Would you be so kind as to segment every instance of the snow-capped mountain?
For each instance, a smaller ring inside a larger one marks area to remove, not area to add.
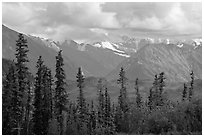
[[[155,48],[160,49],[163,51],[162,49],[166,49],[170,50],[176,47],[180,50],[187,55],[193,50],[199,51],[202,45],[202,39],[198,38],[199,39],[181,40],[177,40],[157,38],[158,39],[148,37],[146,38],[135,38],[123,37],[121,41],[117,42],[112,42],[105,40],[92,43],[83,43],[79,44],[73,40],[66,40],[60,43],[53,40],[34,36],[29,35],[25,35],[26,39],[28,39],[28,44],[31,51],[29,57],[32,58],[31,68],[35,68],[35,65],[38,55],[45,56],[45,63],[48,62],[47,64],[52,64],[52,68],[54,68],[54,64],[53,61],[55,57],[56,52],[62,49],[65,62],[69,62],[69,64],[66,64],[66,68],[68,68],[71,70],[78,67],[82,67],[83,71],[86,76],[105,76],[115,69],[115,68],[125,60],[135,58],[139,52],[142,56],[141,51],[145,49],[151,54],[150,50],[156,45]],[[10,59],[14,58],[15,47],[15,41],[17,38],[17,32],[10,29],[2,25],[3,32],[2,43],[2,56],[5,58]],[[72,75],[68,72],[67,76],[74,78],[74,74]],[[136,64],[144,65],[144,62],[140,61]],[[172,58],[176,58],[173,55]],[[196,59],[201,57],[195,57]]]
[[[117,66],[115,70],[114,70],[106,76],[109,80],[113,80],[117,78],[121,67],[123,67],[126,71],[126,75],[128,79],[133,80],[137,78],[144,80],[153,80],[155,74],[159,74],[160,72],[164,72],[166,77],[168,81],[175,82],[175,81],[186,82],[190,80],[190,74],[191,70],[193,70],[195,75],[195,79],[202,79],[202,47],[200,46],[196,48],[193,48],[193,46],[189,44],[180,44],[179,48],[178,45],[169,44],[165,44],[159,43],[161,44],[148,44],[141,48],[133,55],[129,58],[127,58],[121,63]]]
[[[32,39],[34,39],[38,41],[41,41],[43,44],[44,45],[57,51],[61,50],[60,49],[59,47],[60,43],[55,41],[51,39],[44,38],[30,35],[27,36],[30,37]]]
[[[103,41],[105,42],[99,42],[92,45],[95,47],[100,48],[107,49],[113,52],[114,54],[125,57],[129,57],[131,56],[127,53],[126,52],[127,47],[126,49],[122,47],[121,46],[114,43],[112,43],[107,41]]]

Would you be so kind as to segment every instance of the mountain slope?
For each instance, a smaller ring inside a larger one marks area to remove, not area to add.
[[[44,60],[46,65],[51,68],[51,69],[54,75],[55,69],[55,56],[57,55],[57,51],[52,48],[47,47],[41,39],[36,39],[35,37],[29,36],[28,36],[24,34],[25,39],[27,39],[29,52],[28,53],[29,62],[28,65],[30,69],[32,74],[35,74],[36,72],[36,63],[39,56],[42,56],[43,60]],[[18,32],[12,30],[3,25],[2,26],[2,57],[8,59],[12,60],[15,59],[15,55],[16,41],[18,38]],[[62,53],[64,58],[64,67],[66,75],[68,79],[75,79],[75,74],[77,73],[77,69],[74,63],[68,58],[64,56],[64,53]]]
[[[195,78],[197,79],[201,79],[202,77],[202,54],[201,50],[202,48],[201,46],[197,49],[180,48],[175,45],[171,44],[147,44],[131,57],[125,60],[120,64],[119,64],[117,68],[107,75],[107,78],[110,80],[115,79],[119,73],[120,69],[122,66],[125,68],[127,76],[129,79],[133,80],[137,77],[140,79],[153,80],[155,74],[157,74],[163,71],[169,81],[189,81],[190,77],[190,71],[193,70],[195,74]]]
[[[110,70],[106,69],[103,64],[98,61],[94,58],[90,56],[87,52],[82,51],[78,49],[81,46],[72,40],[68,41],[66,39],[60,46],[60,47],[63,51],[65,55],[66,56],[72,60],[78,67],[82,67],[82,69],[85,75],[88,76],[103,76],[107,74]]]

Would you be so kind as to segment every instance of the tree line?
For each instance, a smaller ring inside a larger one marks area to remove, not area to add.
[[[30,78],[32,74],[29,71],[27,64],[29,61],[27,55],[29,51],[28,48],[27,41],[21,33],[20,33],[16,42],[16,59],[10,67],[8,72],[3,80],[2,105],[2,133],[10,135],[36,135],[59,134],[61,135],[66,134],[147,134],[173,134],[180,133],[184,134],[195,133],[201,133],[202,127],[201,105],[199,100],[193,101],[194,89],[194,76],[193,71],[190,73],[191,77],[190,87],[188,88],[186,82],[184,85],[181,103],[173,103],[164,96],[165,80],[165,74],[162,72],[155,76],[153,84],[149,91],[149,95],[146,102],[142,97],[139,88],[139,79],[136,77],[135,84],[135,102],[130,102],[129,100],[126,87],[128,82],[124,68],[121,68],[117,82],[120,87],[118,101],[115,105],[112,101],[107,87],[103,84],[102,79],[98,79],[97,89],[98,97],[96,102],[92,101],[88,102],[84,95],[84,82],[85,78],[80,67],[76,76],[76,80],[79,93],[76,102],[70,101],[69,98],[69,92],[67,92],[65,88],[67,86],[62,53],[61,49],[56,56],[55,76],[53,78],[51,70],[44,64],[43,57],[39,56],[36,65],[37,71],[34,77],[34,81]],[[161,117],[157,118],[159,114]],[[178,114],[180,118],[178,119]],[[182,125],[181,123],[186,123]]]

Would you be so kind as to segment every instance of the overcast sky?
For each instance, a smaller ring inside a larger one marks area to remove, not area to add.
[[[50,38],[61,41],[65,39],[72,39],[83,42],[98,40],[108,40],[119,41],[121,36],[126,35],[133,37],[142,37],[146,36],[153,37],[185,37],[202,36],[202,3],[163,3],[159,2],[155,3],[142,3],[136,2],[134,3],[2,3],[2,22],[7,26],[24,33]]]

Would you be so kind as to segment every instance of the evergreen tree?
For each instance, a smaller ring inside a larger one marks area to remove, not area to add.
[[[111,134],[115,134],[116,130],[116,126],[115,115],[116,111],[115,113],[115,106],[113,101],[111,109],[110,123],[111,128],[110,133]]]
[[[98,81],[97,88],[99,96],[98,97],[99,105],[99,109],[98,107],[99,111],[103,111],[102,110],[104,106],[104,100],[103,96],[104,98],[103,93],[103,88],[102,79],[99,79]]]
[[[105,124],[108,125],[110,121],[111,109],[110,97],[108,93],[107,88],[105,88],[105,102],[104,100],[105,104]]]
[[[150,102],[152,107],[161,106],[164,104],[163,93],[164,88],[165,84],[164,80],[165,80],[164,76],[164,72],[162,72],[158,75],[160,76],[156,75],[155,76],[152,89],[151,90],[151,95],[150,93],[151,97],[151,102]]]
[[[43,117],[42,121],[43,125],[42,124],[43,128],[43,134],[47,134],[48,132],[49,120],[51,119],[52,115],[52,107],[51,109],[52,101],[52,81],[51,70],[49,69],[45,66],[43,66],[43,72],[42,81],[43,85],[42,100],[42,119]]]
[[[77,104],[78,116],[78,120],[79,120],[77,124],[78,124],[78,128],[79,134],[84,134],[84,132],[87,132],[87,129],[86,129],[88,126],[87,127],[88,123],[88,109],[85,98],[84,97],[84,90],[83,92],[84,84],[84,77],[82,73],[81,68],[78,68],[78,72],[76,77],[77,79],[77,86],[79,89],[79,95],[77,99]]]
[[[104,108],[105,104],[104,99],[103,88],[102,79],[99,79],[98,82],[97,86],[98,94],[98,104],[99,102],[98,107],[98,123],[103,124],[104,122]]]
[[[28,90],[27,88],[28,74],[28,68],[26,65],[26,64],[28,61],[27,52],[29,51],[28,49],[27,40],[25,39],[24,38],[23,34],[19,33],[18,38],[18,39],[16,42],[16,57],[17,61],[15,65],[16,65],[17,77],[18,83],[18,87],[16,95],[16,104],[18,108],[15,109],[17,115],[16,118],[17,127],[15,128],[18,130],[18,134],[21,134],[22,132],[22,125],[24,124],[25,104],[24,102],[23,104],[23,100],[24,94],[25,96]]]
[[[79,113],[82,115],[86,114],[85,113],[86,104],[85,101],[83,90],[84,84],[83,86],[84,81],[84,77],[82,73],[81,68],[78,68],[78,72],[76,77],[77,79],[77,86],[79,89],[78,103]]]
[[[90,112],[89,118],[89,122],[88,126],[89,130],[89,134],[94,134],[94,131],[96,127],[96,117],[94,107],[94,103],[92,99],[91,104],[91,108],[89,114]]]
[[[42,124],[43,116],[43,111],[42,113],[43,109],[42,107],[43,99],[42,100],[43,92],[43,85],[44,87],[43,83],[42,78],[43,80],[43,61],[41,56],[39,56],[36,67],[38,69],[36,74],[35,81],[35,87],[34,94],[35,92],[34,101],[34,107],[33,122],[34,122],[33,129],[33,133],[37,135],[41,135],[44,134],[43,127],[43,122]]]
[[[49,92],[48,93],[48,99],[50,115],[49,115],[52,120],[53,117],[54,104],[53,99],[54,98],[53,91],[53,81],[54,81],[52,76],[51,71],[49,68],[47,71],[47,87]]]
[[[59,124],[59,128],[60,134],[63,134],[63,110],[65,110],[67,102],[68,97],[65,89],[66,82],[65,80],[66,78],[65,73],[63,67],[64,65],[62,55],[62,51],[61,49],[58,53],[58,55],[56,57],[56,71],[55,78],[56,76],[55,86],[56,84],[55,93],[55,102],[56,116]]]
[[[30,134],[31,134],[30,131],[30,124],[31,118],[32,104],[32,96],[33,98],[32,91],[32,84],[29,80],[27,84],[28,86],[28,90],[26,104],[26,112],[25,121],[25,125],[24,123],[25,127],[26,131],[25,131],[27,135]]]
[[[159,102],[159,94],[160,96],[159,89],[159,78],[157,74],[156,74],[154,79],[152,91],[151,89],[152,94],[151,92],[152,96],[152,100],[151,98],[152,104],[152,106],[158,106]]]
[[[150,109],[150,111],[153,107],[153,92],[152,88],[150,88],[150,92],[148,98],[148,105]]]
[[[5,80],[3,80],[2,100],[2,134],[5,135],[13,134],[17,134],[17,130],[13,129],[16,128],[18,125],[16,120],[18,115],[16,115],[16,111],[14,111],[18,109],[18,107],[17,102],[15,102],[17,98],[16,94],[17,92],[17,79],[15,71],[14,65],[11,65],[9,68],[8,74],[6,74]]]
[[[193,95],[194,83],[194,72],[192,70],[190,74],[191,75],[191,79],[189,91],[189,101],[191,101]]]
[[[118,84],[122,85],[121,86],[120,90],[120,94],[118,98],[118,102],[120,109],[124,112],[126,112],[128,110],[127,97],[126,85],[127,79],[125,75],[125,71],[124,70],[122,66],[119,74],[119,79],[117,80]]]
[[[136,98],[136,101],[137,107],[140,107],[142,103],[142,99],[141,96],[139,92],[138,79],[138,77],[135,82]]]
[[[52,89],[52,81],[51,70],[46,67],[43,63],[42,57],[40,56],[37,62],[37,66],[36,66],[38,70],[37,71],[35,79],[35,92],[34,105],[35,111],[34,109],[33,119],[34,123],[33,130],[34,134],[42,135],[48,133],[49,119],[50,121],[52,113],[51,110],[51,105],[52,99],[51,95]]]
[[[122,66],[119,74],[119,79],[117,81],[119,85],[120,83],[121,88],[120,89],[120,93],[118,99],[118,105],[116,115],[116,122],[117,120],[116,127],[117,131],[126,132],[129,125],[127,117],[128,117],[128,113],[129,111],[127,94],[126,85],[127,79],[125,75],[125,72]]]
[[[159,83],[158,82],[159,86],[158,84],[159,88],[159,93],[158,98],[159,96],[158,101],[159,101],[158,104],[160,106],[164,104],[164,99],[162,95],[163,95],[163,93],[165,85],[165,80],[166,78],[164,76],[164,72],[161,72],[159,75],[158,81]]]
[[[165,85],[165,81],[163,81],[167,78],[164,77],[164,72],[161,72],[159,75],[159,79],[158,77],[159,81],[158,80],[159,84],[159,92],[160,90],[159,94],[161,95],[163,92]]]
[[[184,83],[184,87],[182,95],[182,101],[184,101],[187,97],[187,88],[186,83]]]

